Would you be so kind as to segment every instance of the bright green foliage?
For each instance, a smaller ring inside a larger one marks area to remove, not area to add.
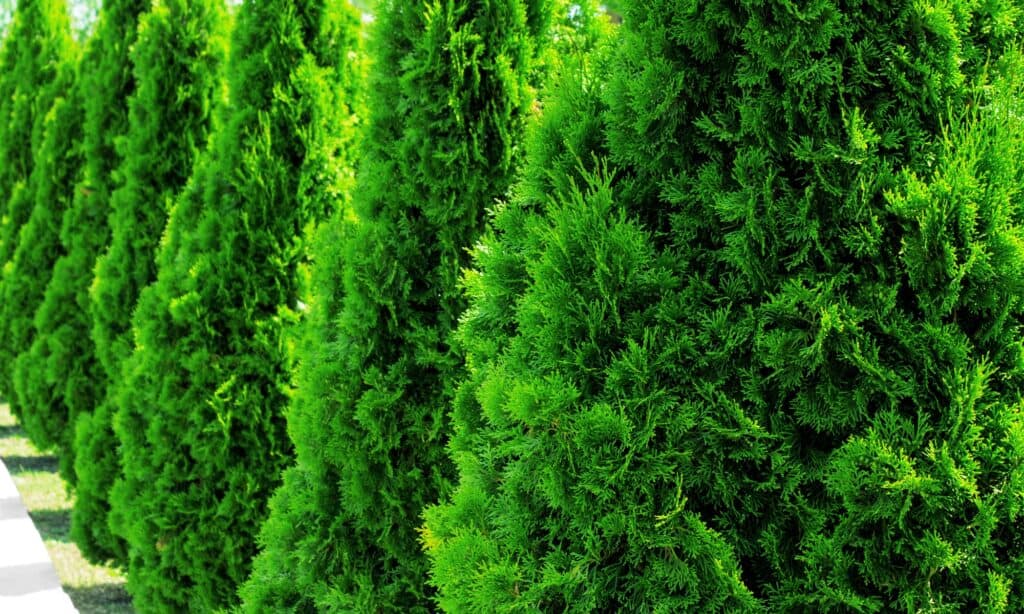
[[[103,401],[92,414],[81,414],[76,425],[75,472],[78,481],[70,531],[85,556],[96,561],[111,559],[126,565],[127,555],[124,541],[111,534],[108,523],[110,489],[120,470],[112,418],[123,363],[132,352],[131,317],[141,289],[156,278],[155,254],[174,195],[185,186],[200,148],[206,144],[214,108],[222,90],[221,67],[226,51],[226,17],[222,0],[156,0],[150,12],[142,17],[132,56],[136,88],[129,102],[129,129],[124,142],[116,189],[111,196],[111,244],[96,263],[96,277],[91,289],[92,332],[97,356],[106,378],[98,385],[105,390]]]
[[[538,43],[543,43],[552,16],[550,3],[507,0],[476,2],[393,0],[377,4],[369,93],[370,116],[354,197],[356,222],[338,221],[325,229],[315,256],[317,286],[288,427],[299,456],[273,501],[273,513],[262,534],[264,549],[242,594],[248,611],[421,611],[429,605],[425,561],[415,532],[421,510],[448,489],[453,471],[443,452],[446,429],[445,405],[462,362],[449,337],[464,304],[457,281],[469,248],[483,229],[484,211],[506,192],[521,155],[517,147],[534,101],[531,83],[536,79]]]
[[[78,85],[84,106],[83,143],[84,166],[71,204],[62,217],[60,240],[65,252],[56,262],[41,305],[35,315],[36,336],[30,348],[19,355],[14,369],[19,400],[37,414],[35,436],[41,443],[58,445],[61,474],[69,483],[74,484],[74,424],[78,415],[92,412],[99,403],[103,380],[90,336],[89,293],[96,258],[107,243],[109,236],[108,219],[114,172],[120,159],[114,142],[127,131],[127,97],[135,89],[128,52],[135,39],[138,17],[151,4],[146,0],[111,0],[104,4],[96,32],[87,45],[82,61]]]
[[[64,95],[56,99],[45,120],[44,136],[40,148],[36,151],[31,184],[35,202],[30,217],[20,231],[18,244],[12,259],[5,268],[4,282],[0,290],[0,322],[6,323],[15,357],[27,351],[36,338],[34,316],[43,299],[55,262],[64,252],[60,239],[61,217],[73,201],[74,189],[83,164],[82,150],[84,108],[74,66],[69,66],[67,73],[58,79],[69,82]],[[42,415],[30,405],[21,413],[20,420],[26,432],[40,445],[52,445],[54,439],[48,435],[47,424]],[[14,399],[30,399],[31,395],[23,388],[25,381],[24,373],[12,367],[12,407],[21,407]]]
[[[38,301],[36,296],[23,296],[19,288],[7,287],[23,285],[22,280],[12,280],[10,265],[18,247],[20,234],[36,203],[36,183],[47,180],[42,176],[32,177],[37,155],[41,151],[47,125],[47,114],[55,99],[66,91],[73,74],[75,46],[71,33],[66,0],[22,0],[18,4],[11,30],[0,50],[0,215],[0,267],[4,268],[0,282],[0,374],[0,392],[7,397],[16,416],[23,419],[25,412],[15,393],[12,378],[14,358],[28,344],[30,326]]]
[[[928,1],[763,3],[637,0],[625,3],[622,34],[606,55],[563,83],[530,142],[526,173],[511,202],[497,213],[494,232],[475,249],[475,270],[465,275],[471,301],[459,330],[471,371],[455,396],[451,450],[461,480],[449,503],[429,509],[423,534],[441,607],[449,611],[697,612],[1018,611],[1024,608],[1024,546],[1019,531],[1024,478],[1023,226],[1024,142],[1019,85],[980,89],[986,60],[1000,58],[1022,25],[1020,4]],[[992,72],[1021,75],[1020,60]]]
[[[111,491],[111,525],[129,544],[128,587],[140,611],[211,611],[234,603],[238,586],[248,576],[256,547],[256,534],[267,514],[267,501],[292,455],[284,418],[290,384],[289,331],[302,290],[301,273],[307,253],[306,236],[342,201],[350,124],[358,120],[346,106],[353,101],[363,62],[358,52],[361,15],[346,3],[314,0],[250,0],[241,5],[233,34],[228,71],[229,103],[211,145],[171,213],[158,256],[157,280],[141,292],[134,320],[136,349],[127,361],[113,425],[121,445],[123,475]]]

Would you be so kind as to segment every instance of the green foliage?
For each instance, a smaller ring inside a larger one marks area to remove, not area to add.
[[[482,231],[485,209],[507,190],[520,158],[518,144],[534,100],[531,84],[537,77],[537,45],[544,42],[551,17],[551,3],[502,0],[492,2],[396,1],[378,3],[372,49],[374,61],[368,88],[371,113],[354,194],[355,222],[339,219],[325,228],[314,257],[316,278],[311,319],[288,423],[299,461],[286,474],[261,537],[264,549],[242,594],[248,611],[423,611],[429,604],[425,581],[426,562],[414,532],[421,509],[448,489],[452,472],[443,452],[447,426],[444,407],[463,363],[449,336],[464,306],[458,283],[459,271],[468,263],[466,250]]]
[[[174,197],[186,184],[199,151],[206,143],[214,107],[222,91],[221,68],[226,52],[226,16],[222,0],[157,0],[139,23],[138,39],[131,53],[136,87],[129,102],[129,128],[121,150],[122,158],[110,204],[111,243],[97,261],[91,292],[92,333],[97,356],[105,377],[99,384],[103,400],[92,414],[82,414],[76,426],[75,465],[77,484],[71,534],[85,556],[95,561],[113,560],[127,565],[126,543],[111,533],[108,524],[110,489],[120,470],[112,419],[123,363],[132,352],[130,321],[141,289],[156,278],[155,253]]]
[[[129,544],[128,587],[141,611],[210,611],[233,605],[238,586],[249,574],[259,527],[267,516],[267,502],[293,452],[285,430],[284,412],[291,383],[290,328],[297,319],[309,233],[343,199],[351,124],[360,120],[351,110],[363,63],[358,50],[360,15],[349,4],[323,1],[249,0],[240,8],[232,38],[228,75],[228,101],[211,144],[173,208],[157,255],[157,279],[141,292],[134,318],[135,350],[127,360],[113,423],[121,448],[123,474],[111,491],[110,525]]]
[[[868,358],[885,368],[874,375],[902,403],[892,403],[846,440],[833,452],[823,479],[828,492],[838,503],[835,521],[819,534],[808,536],[802,552],[808,572],[782,586],[778,606],[845,612],[858,604],[866,610],[1015,612],[1024,607],[1024,549],[1019,541],[1024,487],[1024,415],[1021,401],[1024,367],[1021,339],[1024,242],[1024,212],[1020,205],[1024,182],[1024,58],[1015,50],[996,65],[994,84],[965,110],[957,110],[928,170],[901,169],[883,202],[900,247],[890,261],[902,271],[901,287],[914,298],[902,304],[889,295],[871,302],[889,311],[872,313],[854,302],[830,322],[833,351],[859,359]],[[881,360],[848,343],[872,323],[902,341],[895,351],[903,361]],[[879,532],[880,523],[893,528]],[[822,321],[831,315],[822,308]]]
[[[0,320],[9,332],[14,357],[27,352],[36,338],[34,316],[43,299],[55,262],[64,252],[60,239],[61,217],[73,201],[74,188],[83,164],[82,150],[84,107],[73,66],[69,65],[67,74],[58,79],[69,81],[65,95],[56,99],[46,118],[43,141],[36,153],[31,181],[35,202],[30,217],[21,230],[15,254],[5,269],[5,277],[0,292]],[[30,404],[21,414],[20,420],[27,434],[38,443],[52,445],[54,441],[43,415]],[[31,399],[31,393],[24,388],[27,378],[23,370],[15,368],[19,363],[12,358],[12,407],[20,407],[13,399]]]
[[[21,287],[34,282],[20,277],[24,272],[32,276],[36,271],[12,272],[12,263],[19,246],[20,233],[33,212],[38,184],[49,180],[45,175],[33,174],[36,161],[45,156],[42,150],[47,125],[47,114],[55,99],[64,94],[72,77],[75,47],[71,34],[66,0],[22,0],[18,5],[11,30],[0,50],[0,214],[0,265],[3,269],[0,285],[0,376],[0,390],[8,399],[14,414],[23,420],[25,411],[17,396],[13,383],[13,360],[30,342],[31,323],[38,301],[35,293],[24,294]]]
[[[74,189],[73,201],[63,215],[59,239],[65,252],[57,261],[34,322],[37,333],[30,348],[18,355],[15,370],[20,401],[36,415],[35,437],[45,444],[58,446],[62,477],[74,486],[74,424],[79,415],[91,413],[100,402],[103,380],[90,334],[89,293],[96,258],[109,240],[108,219],[114,172],[120,158],[114,144],[127,130],[127,97],[135,89],[128,52],[135,39],[138,17],[151,4],[146,0],[111,0],[104,5],[96,33],[89,41],[82,59],[77,87],[84,106],[83,171]]]
[[[721,0],[700,6],[678,0],[623,1],[624,24],[614,45],[564,82],[531,139],[524,179],[474,253],[475,269],[464,276],[471,303],[458,331],[470,369],[454,400],[451,451],[460,481],[449,502],[427,510],[423,538],[442,609],[461,611],[1018,611],[1024,608],[1024,552],[1019,536],[1024,383],[1021,189],[1024,185],[1020,85],[1001,76],[1022,74],[1020,59],[1007,59],[987,82],[983,67],[1008,49],[1020,27],[1021,5],[944,2],[753,4]]]

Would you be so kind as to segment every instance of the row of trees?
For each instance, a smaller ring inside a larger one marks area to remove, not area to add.
[[[624,0],[617,27],[592,3],[554,0],[379,0],[370,19],[346,0],[248,0],[230,11],[220,0],[107,0],[83,50],[72,37],[65,0],[20,0],[0,54],[0,388],[33,440],[56,450],[75,499],[72,536],[89,558],[122,565],[140,611],[546,611],[1016,611],[1024,608],[1024,541],[1016,527],[1024,506],[1024,247],[1024,58],[1018,48],[1024,3],[921,2],[693,3],[676,0]]]

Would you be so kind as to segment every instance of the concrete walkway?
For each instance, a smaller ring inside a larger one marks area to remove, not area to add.
[[[30,519],[7,469],[0,459],[0,611],[4,614],[64,614],[77,612],[70,599],[62,588],[41,537]]]

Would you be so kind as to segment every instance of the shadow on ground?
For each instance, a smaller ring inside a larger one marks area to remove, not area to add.
[[[57,473],[59,465],[58,460],[55,456],[9,456],[2,459],[12,475],[28,472],[40,472]]]
[[[21,427],[15,424],[9,425],[0,425],[0,439],[10,438],[21,434]]]
[[[43,539],[48,540],[69,543],[71,542],[70,533],[70,526],[71,522],[69,510],[37,510],[28,512],[30,517]]]
[[[109,614],[134,613],[131,602],[122,584],[102,584],[85,587],[64,586],[65,591],[81,614]]]

